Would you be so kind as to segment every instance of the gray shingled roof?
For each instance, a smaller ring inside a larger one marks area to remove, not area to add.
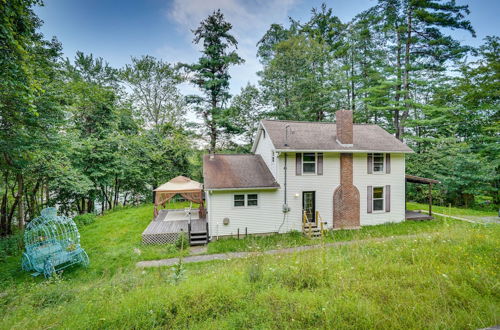
[[[369,124],[354,124],[353,129],[353,138],[354,142],[352,147],[341,146],[337,141],[336,134],[336,124],[332,122],[304,122],[292,121],[270,120],[263,120],[262,124],[267,132],[277,150],[306,150],[337,151],[380,151],[409,153],[413,152],[409,147],[397,139],[392,135],[377,125]],[[288,146],[285,146],[285,131],[286,125],[289,125]]]
[[[215,154],[211,160],[210,155],[204,155],[203,160],[203,165],[204,187],[206,190],[217,189],[233,189],[256,188],[278,188],[280,187],[260,155],[246,154]]]

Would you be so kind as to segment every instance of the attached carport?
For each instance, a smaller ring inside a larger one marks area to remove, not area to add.
[[[410,211],[405,209],[405,220],[428,220],[433,219],[432,214],[432,184],[440,184],[440,181],[432,179],[415,176],[406,174],[405,177],[406,183],[423,184],[428,185],[428,214],[414,211]],[[406,200],[405,202],[405,208],[406,206]]]

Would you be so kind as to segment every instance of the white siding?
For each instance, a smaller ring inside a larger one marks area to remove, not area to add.
[[[237,191],[217,191],[207,192],[209,203],[209,213],[208,217],[210,236],[215,236],[236,235],[239,228],[240,234],[244,234],[247,227],[248,234],[277,232],[283,220],[282,205],[281,199],[277,190],[239,190]],[[234,194],[258,194],[258,206],[244,207],[234,207],[233,198]],[[224,226],[223,221],[225,217],[229,218],[229,224]]]
[[[295,153],[288,153],[287,158],[287,203],[291,209],[285,216],[282,211],[282,206],[284,202],[284,154],[277,156],[271,171],[277,174],[277,180],[282,188],[275,190],[221,191],[207,192],[208,218],[211,236],[235,235],[240,228],[240,234],[244,234],[246,226],[249,234],[277,232],[280,227],[280,232],[302,229],[302,191],[315,191],[316,197],[316,208],[330,229],[333,225],[333,193],[340,182],[340,153],[324,153],[323,168],[323,175],[295,175]],[[404,220],[405,210],[405,163],[404,154],[391,154],[391,174],[367,174],[367,154],[354,154],[353,161],[353,183],[358,188],[360,195],[360,221],[362,226],[379,224],[389,222],[399,222]],[[367,186],[384,186],[391,185],[391,211],[367,213]],[[233,207],[233,194],[259,193],[259,207]],[[270,160],[272,147],[267,136],[257,145],[256,153],[263,152],[262,157],[266,161],[265,153],[269,152],[268,162]],[[227,216],[230,220],[230,225],[223,225],[223,220]]]
[[[286,225],[288,230],[302,230],[302,191],[315,191],[316,203],[316,208],[323,220],[328,223],[328,228],[332,227],[333,221],[333,193],[335,189],[340,183],[340,178],[339,171],[340,165],[338,153],[323,153],[323,175],[296,175],[296,160],[295,153],[287,153],[287,203],[291,209],[289,213]],[[284,189],[284,153],[279,156],[279,164],[280,168],[278,181],[281,185],[281,189]]]
[[[391,154],[391,174],[367,174],[367,154],[354,154],[354,185],[358,188],[360,195],[360,217],[362,226],[379,224],[389,222],[399,222],[404,221],[405,217],[405,158],[404,154]],[[384,186],[391,185],[391,200],[390,202],[391,208],[390,212],[383,211],[379,212],[367,213],[367,186]]]
[[[274,162],[272,160],[272,153],[274,149],[272,142],[269,136],[262,126],[262,132],[256,146],[254,153],[261,155],[264,161],[268,167],[275,178],[277,177],[277,158],[275,153]]]

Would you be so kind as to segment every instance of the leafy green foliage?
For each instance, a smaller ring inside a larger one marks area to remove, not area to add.
[[[175,245],[178,249],[182,250],[190,248],[189,247],[189,242],[188,237],[186,233],[182,232],[183,233],[180,233],[175,243]]]
[[[233,128],[228,122],[227,113],[224,108],[225,104],[230,99],[229,88],[229,82],[230,78],[229,71],[229,66],[243,63],[244,61],[236,52],[232,47],[236,48],[238,43],[234,36],[229,33],[232,28],[232,24],[226,21],[222,12],[217,10],[207,17],[194,32],[195,37],[193,42],[197,44],[201,42],[203,46],[202,55],[197,63],[185,66],[195,76],[190,80],[204,93],[204,98],[193,96],[190,97],[190,101],[194,106],[194,110],[201,115],[204,121],[205,127],[210,139],[210,150],[215,151],[217,140],[220,134],[225,131],[232,132]]]
[[[96,215],[92,213],[85,213],[87,214],[78,215],[73,218],[74,221],[78,227],[81,227],[94,223],[96,219]]]
[[[138,269],[134,263],[143,260],[177,257],[178,251],[169,256],[160,246],[143,246],[140,242],[140,234],[151,220],[152,206],[119,210],[98,218],[94,225],[81,228],[82,245],[88,252],[92,263],[88,269],[75,268],[64,273],[62,282],[54,283],[22,273],[19,269],[19,257],[9,257],[0,274],[0,306],[0,328],[26,327],[37,328],[50,324],[55,327],[70,328],[86,327],[91,328],[152,328],[156,327],[229,328],[278,328],[282,327],[305,328],[368,328],[375,324],[382,328],[434,327],[453,328],[481,328],[497,323],[499,306],[495,284],[498,278],[499,225],[477,225],[452,221],[432,233],[421,231],[422,235],[412,238],[397,238],[387,242],[376,242],[307,251],[295,254],[261,256],[261,279],[255,283],[248,280],[248,270],[254,258],[195,264],[182,264],[190,275],[176,285],[164,279],[161,272],[171,273],[165,269]],[[429,222],[413,223],[416,228]],[[134,252],[134,248],[142,250],[141,256]]]
[[[24,248],[23,236],[22,232],[8,236],[0,238],[0,262],[5,261],[8,256],[18,255]]]
[[[122,78],[132,90],[132,101],[136,109],[137,115],[148,125],[156,127],[167,124],[178,126],[183,124],[186,108],[184,100],[178,89],[178,85],[183,81],[182,77],[178,69],[170,64],[154,58],[150,56],[144,56],[140,58],[132,57],[132,64],[126,66],[120,73]]]

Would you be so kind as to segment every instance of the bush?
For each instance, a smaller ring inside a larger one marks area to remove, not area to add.
[[[0,261],[4,261],[6,256],[11,256],[19,254],[24,249],[23,238],[23,231],[18,233],[14,234],[0,239]]]
[[[73,219],[76,224],[78,227],[83,226],[85,226],[94,223],[96,219],[96,215],[92,213],[88,213],[80,215],[74,217]]]
[[[182,232],[183,233],[180,233],[177,239],[175,244],[178,249],[185,249],[189,247],[189,245],[188,238],[186,233]]]

